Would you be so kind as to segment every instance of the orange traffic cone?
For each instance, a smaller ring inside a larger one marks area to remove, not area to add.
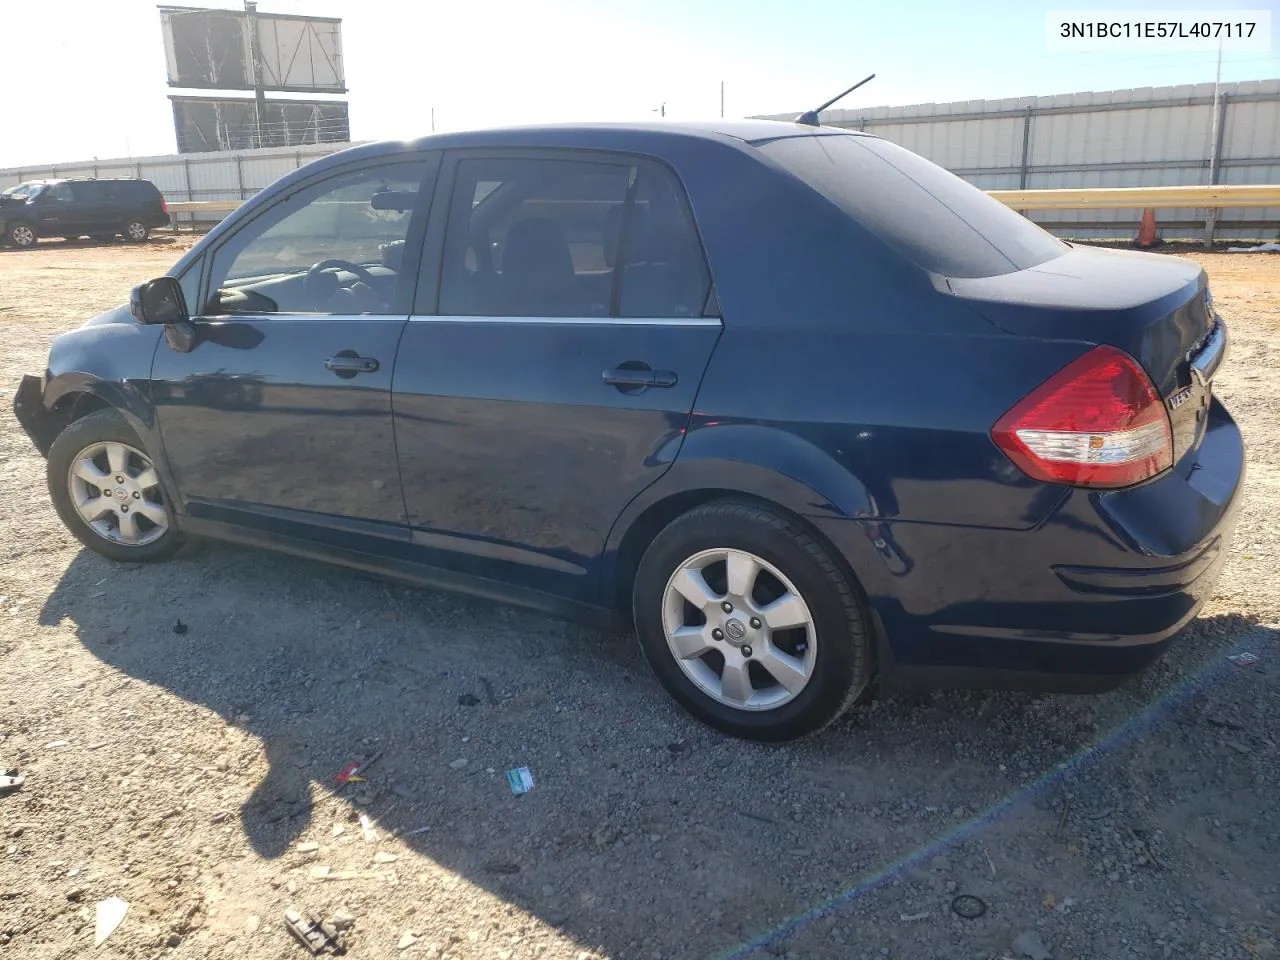
[[[1158,243],[1156,220],[1154,209],[1148,208],[1143,213],[1136,241],[1136,247],[1151,247]]]

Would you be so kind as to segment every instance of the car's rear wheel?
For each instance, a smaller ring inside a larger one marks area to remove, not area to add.
[[[6,232],[6,239],[12,246],[20,248],[27,248],[35,245],[37,241],[37,236],[33,227],[26,223],[19,222],[11,225]]]
[[[645,657],[671,695],[695,717],[730,734],[755,740],[786,741],[822,729],[841,715],[867,686],[871,667],[870,643],[858,591],[828,548],[796,522],[764,506],[744,501],[718,501],[698,507],[673,521],[653,541],[641,560],[633,590],[635,624]]]
[[[162,492],[156,467],[123,416],[116,410],[104,408],[73,422],[52,442],[47,463],[47,481],[54,506],[65,525],[85,546],[116,561],[147,561],[167,558],[179,545],[179,536]]]
[[[134,220],[127,223],[122,232],[125,239],[131,242],[143,242],[149,237],[149,229],[143,222]]]

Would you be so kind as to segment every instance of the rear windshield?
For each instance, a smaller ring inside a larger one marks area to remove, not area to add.
[[[903,148],[882,139],[852,135],[817,135],[778,139],[759,146],[763,153],[793,173],[914,263],[931,272],[953,277],[986,277],[1033,267],[1064,254],[1066,246],[1036,225],[948,171]]]

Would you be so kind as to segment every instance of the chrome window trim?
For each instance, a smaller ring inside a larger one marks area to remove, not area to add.
[[[722,327],[721,317],[657,318],[607,317],[553,317],[505,316],[425,315],[414,315],[409,317],[410,322],[483,323],[502,323],[568,325],[574,326],[587,325],[706,327]]]

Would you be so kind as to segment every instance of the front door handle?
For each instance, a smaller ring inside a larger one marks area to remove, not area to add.
[[[328,358],[324,363],[326,370],[332,370],[339,376],[345,374],[352,376],[359,374],[371,374],[378,369],[378,362],[371,357],[362,357],[352,349],[345,349],[337,354],[338,356]]]
[[[651,369],[647,364],[631,361],[612,370],[605,370],[602,375],[603,381],[624,391],[636,391],[651,387],[673,388],[678,382],[677,374],[673,371]]]
[[[341,377],[348,378],[353,377],[360,373],[369,373],[376,372],[380,365],[378,359],[358,356],[354,351],[344,350],[325,361],[326,368]]]

